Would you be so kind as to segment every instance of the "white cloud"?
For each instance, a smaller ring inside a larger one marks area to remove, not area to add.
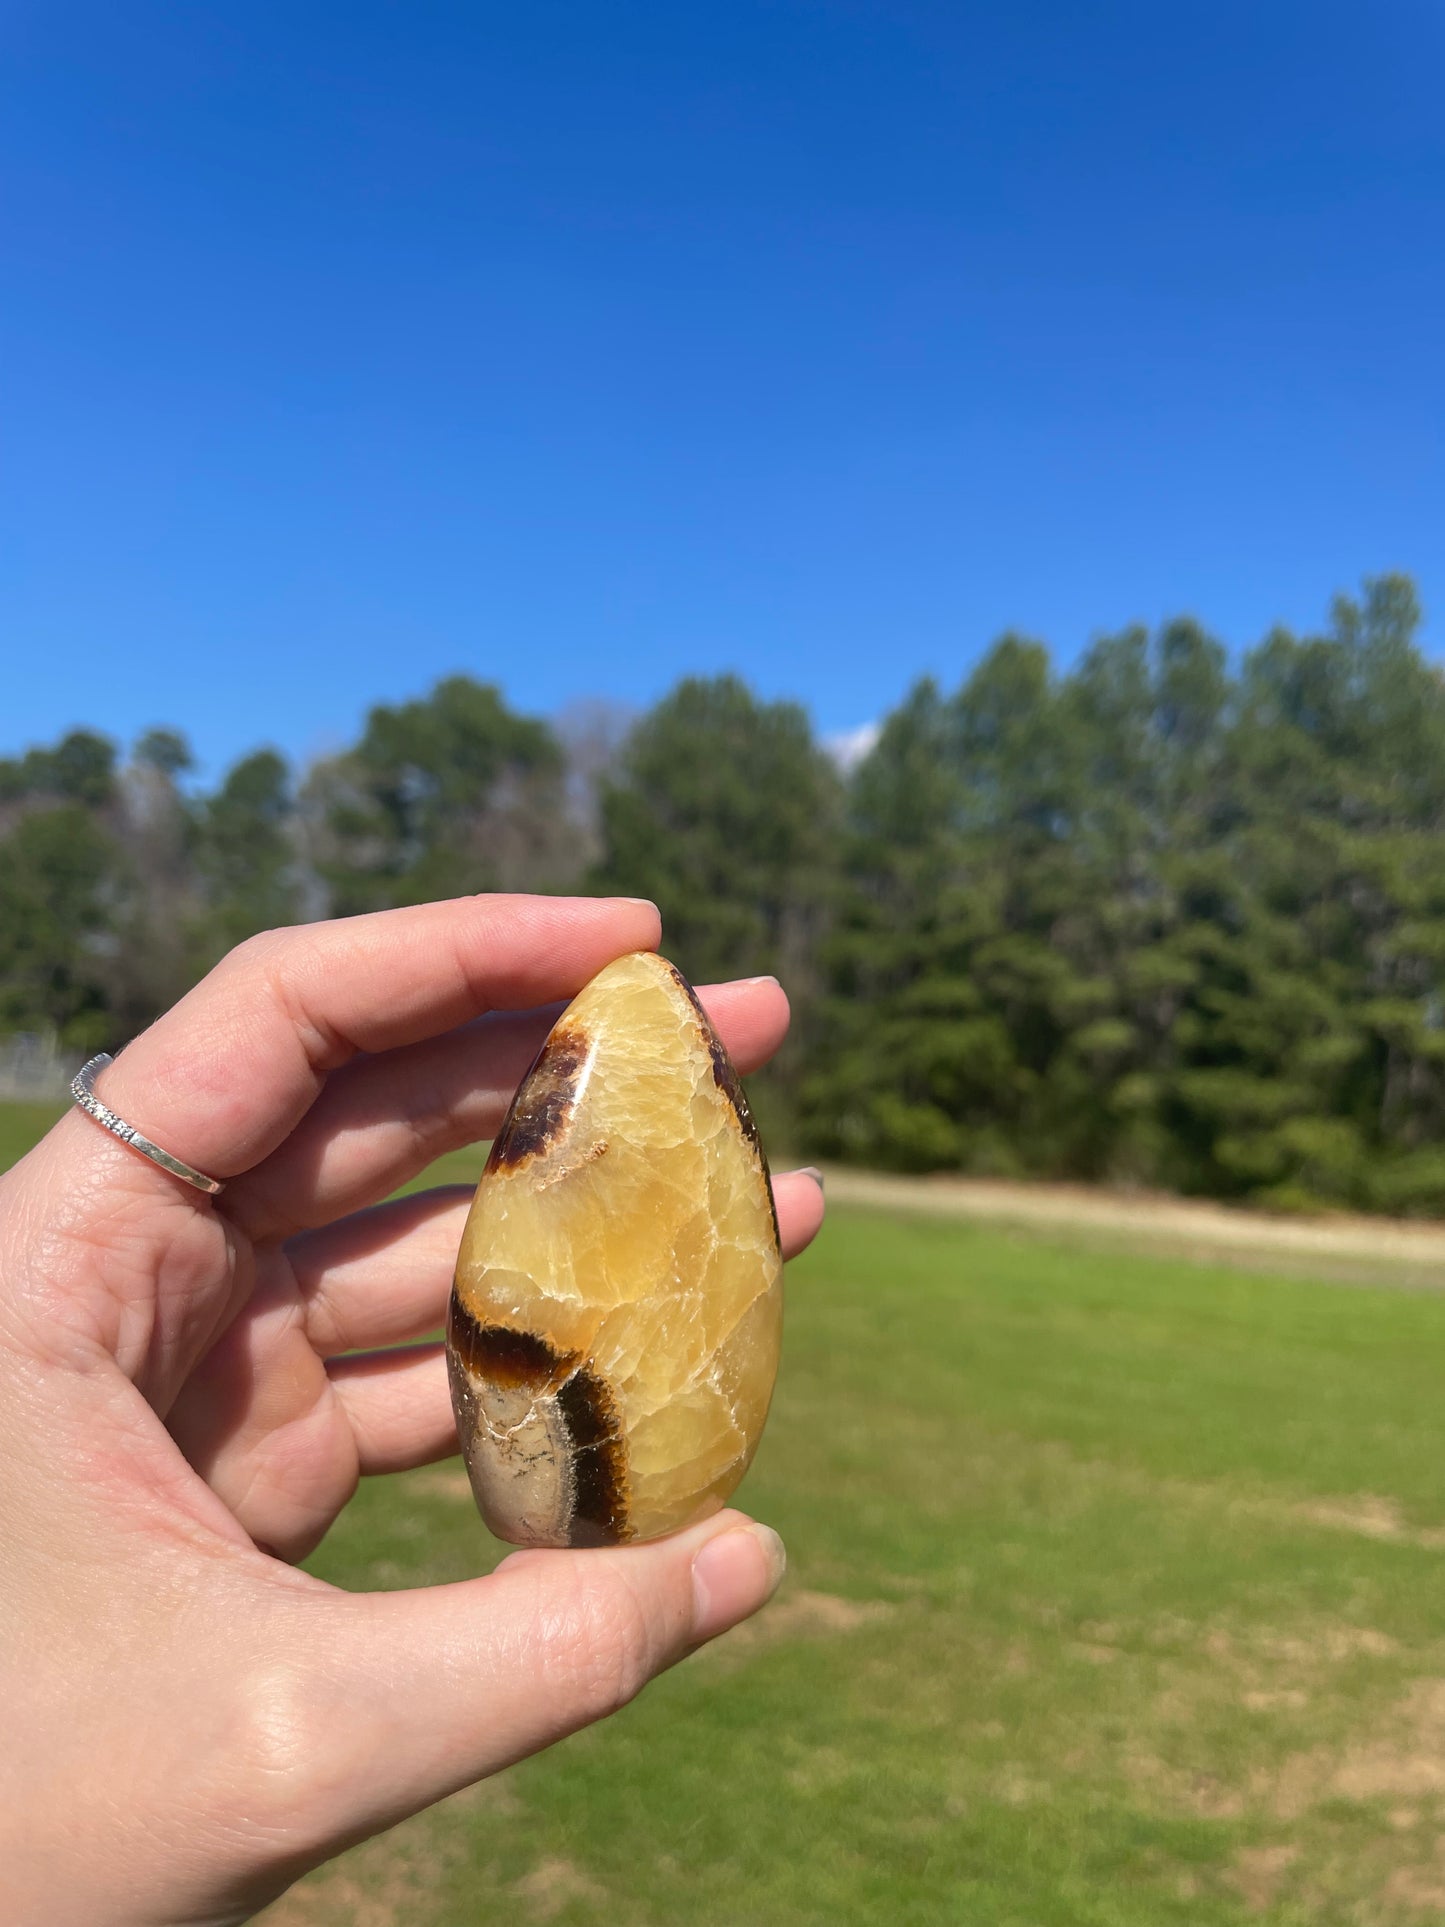
[[[842,773],[847,774],[871,752],[879,737],[881,726],[876,722],[868,722],[848,731],[841,732],[824,738],[823,747]]]

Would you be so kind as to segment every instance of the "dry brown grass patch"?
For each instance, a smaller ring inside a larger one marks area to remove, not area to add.
[[[585,1875],[570,1861],[556,1857],[543,1860],[513,1886],[512,1892],[528,1905],[533,1919],[544,1922],[552,1919],[574,1901],[603,1902],[607,1897],[604,1889]]]
[[[456,1464],[441,1464],[412,1473],[409,1480],[409,1490],[418,1496],[459,1502],[472,1503],[471,1487],[466,1471]]]
[[[785,1640],[847,1635],[891,1617],[899,1610],[893,1602],[882,1600],[855,1600],[829,1593],[801,1588],[789,1588],[759,1615],[732,1629],[705,1650],[715,1654],[741,1656]]]
[[[437,1898],[452,1861],[462,1849],[463,1830],[445,1825],[448,1817],[484,1808],[507,1818],[520,1813],[523,1809],[507,1775],[498,1775],[457,1792],[432,1809],[351,1850],[343,1859],[315,1870],[259,1917],[259,1927],[415,1927],[429,1916],[429,1904]]]
[[[1263,1912],[1273,1905],[1284,1877],[1300,1856],[1299,1846],[1282,1843],[1241,1849],[1225,1877],[1252,1911]]]

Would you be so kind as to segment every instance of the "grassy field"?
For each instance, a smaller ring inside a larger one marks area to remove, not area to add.
[[[0,1170],[7,1169],[27,1151],[61,1114],[60,1105],[37,1103],[17,1103],[0,1101]]]
[[[308,1879],[265,1917],[272,1927],[469,1927],[486,1918],[574,1927],[822,1927],[822,1923],[1025,1927],[1424,1922],[1445,1917],[1445,1454],[1440,1451],[1445,1294],[1337,1284],[1131,1252],[1071,1248],[1064,1237],[845,1206],[790,1276],[789,1325],[775,1416],[742,1499],[786,1536],[792,1564],[785,1590],[762,1618],[655,1685],[617,1720],[364,1846]],[[495,1559],[455,1465],[368,1484],[312,1563],[346,1587],[411,1585],[476,1573]]]

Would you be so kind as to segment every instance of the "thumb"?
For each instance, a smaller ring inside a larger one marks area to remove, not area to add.
[[[727,1510],[683,1532],[646,1545],[579,1551],[526,1551],[509,1556],[488,1578],[411,1592],[330,1598],[325,1648],[330,1701],[319,1741],[323,1828],[337,1842],[370,1833],[621,1708],[658,1672],[757,1610],[773,1595],[783,1575],[786,1554],[775,1532]]]

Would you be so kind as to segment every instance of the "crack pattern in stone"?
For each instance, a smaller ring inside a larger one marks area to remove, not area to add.
[[[522,1085],[490,1153],[463,1235],[448,1322],[448,1362],[462,1448],[480,1511],[496,1536],[521,1545],[590,1545],[659,1537],[720,1506],[737,1486],[757,1447],[771,1398],[781,1335],[781,1258],[766,1159],[734,1068],[683,977],[656,954],[636,954],[610,964],[567,1006]]]

